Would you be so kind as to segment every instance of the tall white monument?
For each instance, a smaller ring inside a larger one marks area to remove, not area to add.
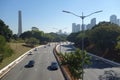
[[[22,14],[20,10],[18,12],[18,38],[22,33]]]

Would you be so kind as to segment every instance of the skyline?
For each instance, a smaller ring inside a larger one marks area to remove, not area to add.
[[[119,0],[99,0],[101,1],[95,0],[90,1],[86,0],[76,0],[78,1],[70,0],[72,1],[64,0],[58,0],[60,1],[54,0],[50,0],[52,1],[46,0],[35,0],[37,1],[31,0],[32,1],[26,0],[1,0],[0,3],[1,7],[0,8],[0,19],[2,19],[5,23],[5,24],[9,25],[9,28],[14,32],[12,33],[17,34],[18,32],[18,11],[21,10],[22,12],[22,24],[23,32],[29,30],[31,30],[32,27],[36,27],[40,29],[39,30],[46,32],[57,32],[61,29],[64,33],[64,31],[68,32],[72,32],[72,23],[82,24],[81,23],[81,19],[77,17],[70,14],[63,13],[62,10],[66,10],[74,13],[81,16],[81,15],[83,11],[84,15],[87,15],[91,13],[96,11],[103,10],[103,12],[95,14],[92,15],[86,18],[85,17],[84,23],[87,24],[91,22],[89,21],[93,18],[96,18],[97,23],[101,22],[102,21],[109,21],[110,16],[114,14],[118,17],[116,18],[120,18],[119,4],[120,2]]]

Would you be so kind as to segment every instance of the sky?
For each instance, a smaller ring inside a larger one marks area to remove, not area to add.
[[[102,21],[109,21],[109,17],[114,14],[118,17],[116,18],[120,18],[120,0],[0,0],[0,19],[4,21],[5,23],[5,24],[9,25],[9,28],[14,32],[12,33],[17,34],[18,32],[18,11],[21,10],[22,12],[22,29],[23,33],[25,31],[31,30],[32,27],[36,27],[39,28],[40,31],[44,31],[46,33],[52,32],[56,32],[61,29],[63,32],[65,31],[69,33],[72,31],[72,23],[81,24],[81,18],[77,17],[73,15],[62,12],[64,10],[72,12],[80,16],[82,15],[82,11],[84,16],[94,12],[101,10],[103,10],[103,12],[97,13],[85,18],[84,21],[85,24],[88,24],[92,18],[96,18],[97,22],[98,23]]]

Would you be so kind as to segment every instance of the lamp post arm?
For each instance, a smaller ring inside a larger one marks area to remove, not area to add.
[[[63,10],[62,12],[68,13],[78,17],[80,17],[80,16],[72,12],[67,11]]]
[[[102,10],[98,11],[97,11],[85,16],[86,17],[90,16],[96,13],[102,12]]]

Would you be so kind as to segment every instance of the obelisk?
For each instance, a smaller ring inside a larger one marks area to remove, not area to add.
[[[18,12],[18,36],[19,38],[22,33],[22,14],[20,10]]]

